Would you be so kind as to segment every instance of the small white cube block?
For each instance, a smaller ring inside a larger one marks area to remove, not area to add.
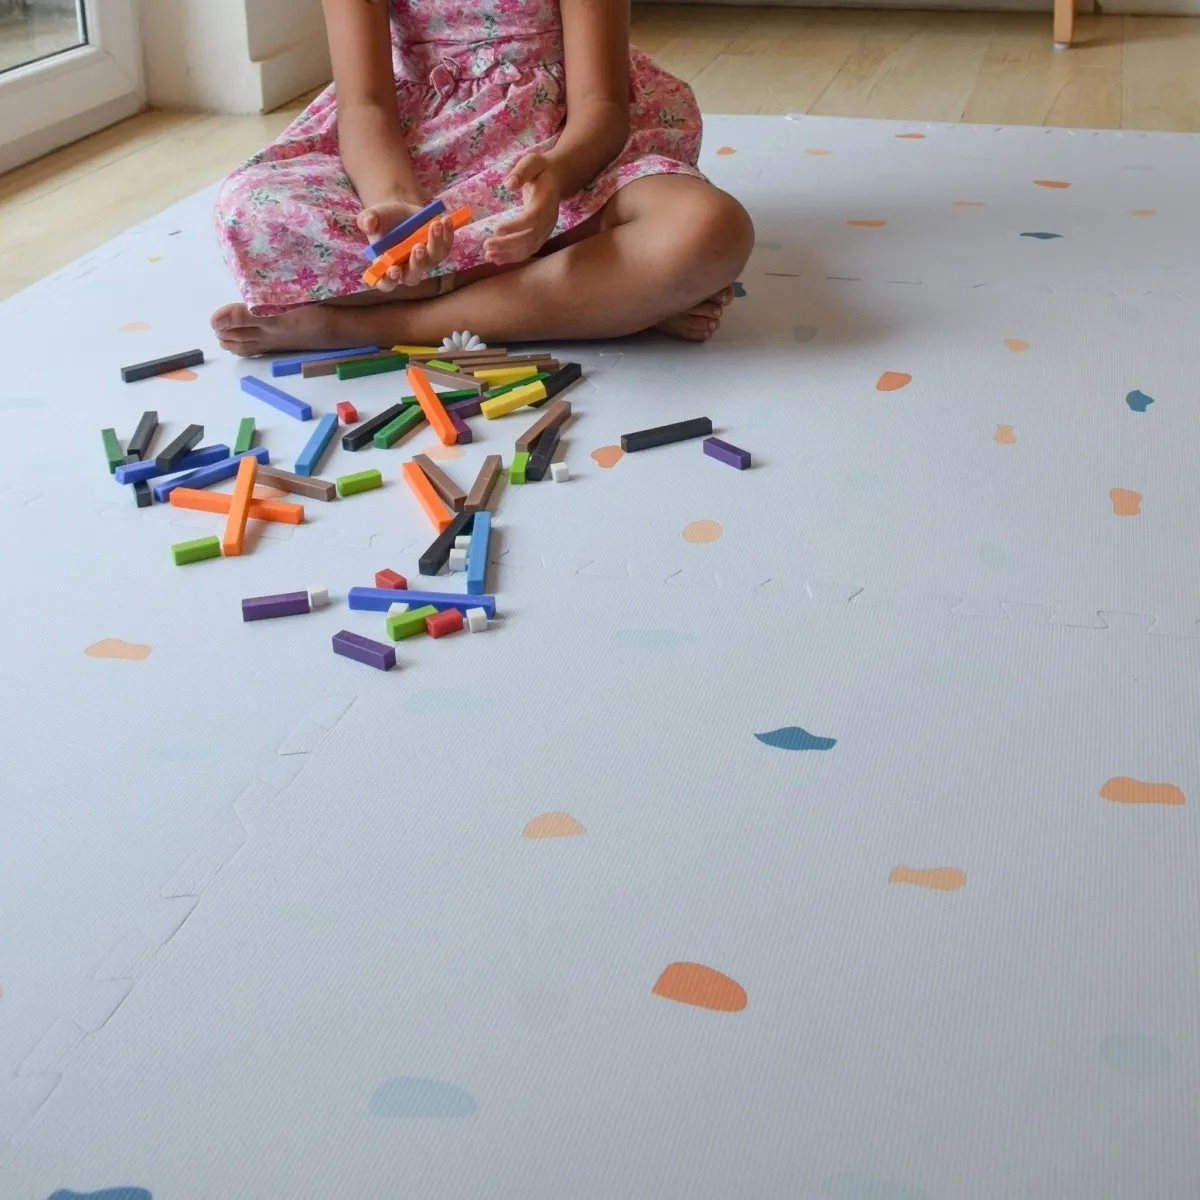
[[[308,590],[310,609],[314,610],[329,605],[330,601],[330,595],[328,587],[313,587]]]
[[[394,602],[389,605],[388,614],[402,614],[408,611],[410,606],[405,602]]]
[[[449,556],[449,567],[451,572],[455,572],[465,570],[467,555],[467,550],[455,548],[451,552]]]
[[[555,483],[568,481],[570,477],[569,467],[566,462],[561,461],[552,463],[551,470],[552,479]]]
[[[470,535],[459,535],[455,537],[454,549],[468,549],[471,541]]]
[[[488,619],[485,610],[480,607],[477,607],[466,610],[466,615],[469,632],[474,633],[486,631],[488,627]]]

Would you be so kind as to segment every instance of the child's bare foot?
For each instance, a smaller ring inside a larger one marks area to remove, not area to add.
[[[253,317],[244,304],[231,304],[218,309],[211,318],[211,324],[223,349],[246,357],[281,351],[298,351],[336,349],[353,343],[345,340],[343,329],[345,309],[337,310],[319,305],[310,305],[275,316]]]
[[[725,308],[734,298],[732,286],[714,294],[691,309],[658,324],[655,329],[670,336],[689,341],[702,342],[711,338],[718,328]]]

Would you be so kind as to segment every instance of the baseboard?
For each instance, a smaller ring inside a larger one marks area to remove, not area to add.
[[[89,111],[0,147],[0,175],[44,156],[62,147],[89,136],[132,116],[146,107],[146,100],[136,94],[117,98]]]
[[[309,39],[280,51],[257,63],[260,79],[261,111],[268,112],[313,89],[328,83],[333,78],[327,41],[323,36],[318,39]]]

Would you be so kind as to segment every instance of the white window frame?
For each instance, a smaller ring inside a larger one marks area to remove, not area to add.
[[[131,115],[146,106],[136,0],[83,0],[89,44],[0,74],[0,174]]]

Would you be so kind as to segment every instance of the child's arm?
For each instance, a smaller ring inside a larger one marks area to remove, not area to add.
[[[427,202],[416,180],[399,121],[391,53],[388,5],[351,0],[323,0],[336,92],[339,146],[342,162],[366,209],[389,201],[421,207]]]
[[[628,0],[560,0],[567,98],[567,123],[553,148],[543,155],[530,154],[517,163],[507,183],[509,189],[523,188],[523,208],[520,214],[504,224],[486,244],[487,259],[498,264],[523,261],[539,251],[554,230],[562,197],[573,195],[600,173],[621,151],[629,135],[630,56],[630,12]]]
[[[564,196],[572,196],[604,169],[621,151],[629,135],[630,59],[630,8],[628,0],[561,0],[567,104],[566,126],[554,147],[545,156],[557,175]]]

